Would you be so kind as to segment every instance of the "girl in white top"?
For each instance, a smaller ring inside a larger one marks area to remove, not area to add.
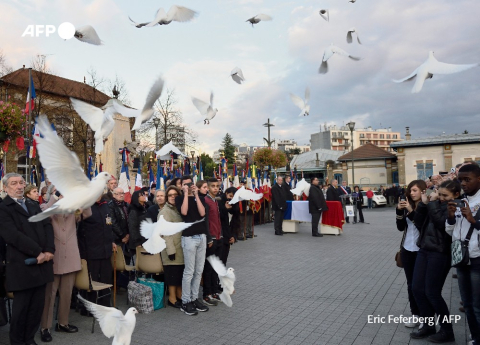
[[[428,189],[424,180],[415,180],[410,182],[405,193],[405,199],[400,198],[396,211],[396,216],[397,230],[405,232],[400,254],[407,281],[407,289],[412,316],[416,316],[420,315],[420,311],[414,297],[412,290],[412,286],[415,263],[419,247],[416,245],[419,237],[419,232],[413,221],[415,214],[415,209],[417,205],[421,200],[422,191]],[[413,328],[419,324],[412,318],[405,323],[405,327]]]
[[[472,226],[473,230],[469,243],[469,252],[470,264],[462,267],[457,267],[457,272],[459,288],[472,338],[471,344],[480,344],[480,250],[479,245],[480,215],[479,211],[480,207],[480,167],[475,164],[469,164],[461,167],[458,174],[458,179],[465,194],[464,201],[464,207],[459,208],[455,202],[449,202],[448,207],[448,215],[446,223],[446,232],[451,235],[453,240],[464,239]]]

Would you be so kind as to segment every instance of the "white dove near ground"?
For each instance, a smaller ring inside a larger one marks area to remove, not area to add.
[[[352,33],[354,33],[356,34],[358,43],[361,44],[361,42],[359,38],[358,32],[355,27],[353,27],[348,30],[346,38],[347,42],[348,43],[352,43]]]
[[[75,29],[74,37],[83,42],[95,45],[102,45],[102,42],[97,33],[93,27],[89,25],[86,25]]]
[[[236,191],[232,199],[232,200],[228,203],[232,205],[238,203],[239,201],[246,200],[256,201],[261,199],[263,196],[263,194],[259,194],[247,189],[243,186],[241,188]]]
[[[236,83],[241,84],[245,81],[242,70],[239,67],[235,67],[231,72],[230,74],[232,78]]]
[[[303,178],[302,180],[297,183],[295,188],[293,189],[291,189],[292,194],[299,196],[303,196],[301,195],[304,194],[308,197],[309,196],[309,192],[311,185]]]
[[[326,74],[328,71],[328,66],[327,61],[335,54],[337,54],[343,56],[348,57],[353,60],[358,61],[361,59],[358,57],[352,56],[342,49],[338,47],[333,45],[333,42],[330,46],[325,49],[321,65],[319,69],[319,73],[322,74]]]
[[[329,21],[329,10],[327,9],[321,9],[319,12],[320,16],[326,20],[328,23]],[[326,17],[325,15],[326,13]]]
[[[305,100],[291,93],[290,94],[291,99],[294,104],[301,109],[299,116],[308,116],[310,111],[310,107],[309,103],[310,97],[310,91],[308,87],[307,87],[305,91]]]
[[[436,74],[451,74],[467,70],[471,68],[479,66],[479,63],[471,64],[450,64],[439,62],[434,56],[434,52],[430,50],[427,60],[417,68],[408,76],[402,79],[398,80],[393,80],[394,82],[399,83],[410,80],[416,77],[415,83],[412,89],[412,93],[416,93],[420,92],[426,79],[431,78]]]
[[[160,236],[170,236],[182,231],[190,227],[194,224],[204,221],[204,219],[196,222],[191,223],[177,222],[169,222],[165,220],[162,214],[156,223],[154,223],[149,220],[145,220],[141,222],[140,227],[140,232],[143,237],[147,239],[142,245],[145,250],[151,254],[157,254],[166,248],[166,241]]]
[[[268,21],[272,20],[272,17],[268,15],[264,14],[259,14],[251,18],[246,20],[246,22],[250,22],[252,25],[253,28],[254,26],[254,24],[258,24],[261,21]]]
[[[70,99],[75,110],[82,119],[82,120],[86,122],[95,133],[94,137],[95,139],[95,153],[102,153],[104,142],[112,131],[115,125],[113,117],[116,111],[112,103],[117,103],[121,104],[117,99],[111,98],[102,108],[98,108],[88,103],[72,98]]]
[[[207,103],[194,97],[192,97],[192,101],[195,106],[201,114],[203,116],[205,116],[204,123],[205,124],[210,124],[210,120],[214,118],[216,115],[219,109],[213,108],[213,99],[214,95],[211,91],[210,98],[210,104]]]
[[[29,218],[29,222],[37,222],[49,217],[54,214],[69,214],[88,208],[93,205],[98,198],[103,194],[106,184],[112,176],[107,172],[100,173],[90,181],[84,173],[77,156],[65,146],[62,139],[53,130],[46,116],[40,115],[37,120],[37,126],[41,136],[35,136],[40,162],[46,171],[48,171],[48,178],[57,189],[61,193],[63,197],[50,207],[42,212]]]
[[[85,306],[88,311],[98,320],[102,331],[107,338],[113,337],[112,345],[131,345],[131,339],[136,323],[136,315],[138,312],[136,308],[132,307],[128,309],[125,315],[119,310],[115,308],[102,306],[86,300],[78,294],[77,297]]]
[[[232,307],[233,303],[231,299],[231,295],[235,292],[234,285],[236,279],[235,277],[234,268],[229,268],[227,269],[221,260],[216,256],[212,255],[207,257],[207,259],[212,267],[218,275],[223,292],[219,296],[222,302],[229,307]]]
[[[169,10],[167,14],[163,8],[158,9],[155,16],[153,21],[149,22],[142,23],[138,23],[134,21],[129,17],[130,21],[132,21],[137,28],[140,28],[144,26],[151,27],[157,25],[157,24],[162,25],[168,25],[173,21],[182,22],[186,22],[192,20],[197,14],[197,12],[183,6],[173,5]]]
[[[151,87],[142,110],[138,110],[125,107],[119,102],[113,103],[116,111],[122,115],[126,117],[131,117],[135,118],[135,123],[131,130],[136,130],[140,128],[141,125],[151,119],[153,115],[154,111],[153,107],[155,103],[161,96],[164,84],[164,80],[159,77],[154,83]]]

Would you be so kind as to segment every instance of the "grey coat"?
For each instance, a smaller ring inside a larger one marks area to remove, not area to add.
[[[177,233],[177,234],[163,237],[166,242],[166,248],[161,253],[162,262],[164,266],[171,265],[183,265],[184,261],[183,252],[181,244],[182,232]],[[177,209],[176,206],[172,205],[167,202],[164,207],[160,211],[158,216],[159,218],[162,214],[167,222],[183,222],[182,218]],[[175,253],[175,260],[170,260],[167,256]]]

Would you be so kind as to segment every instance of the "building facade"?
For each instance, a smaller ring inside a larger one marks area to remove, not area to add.
[[[451,168],[466,161],[475,161],[480,164],[480,134],[466,134],[442,135],[426,138],[410,139],[410,135],[407,130],[406,140],[396,142],[391,144],[392,149],[396,150],[398,159],[399,181],[400,184],[407,184],[413,180],[420,179],[424,180],[434,175],[444,172],[449,172]]]
[[[284,152],[288,152],[288,151],[297,149],[301,152],[299,153],[309,152],[310,150],[310,145],[298,145],[296,141],[292,139],[288,139],[286,140],[278,140],[277,145],[278,149]]]
[[[337,127],[336,125],[328,127],[324,125],[324,130],[318,133],[311,134],[310,145],[312,150],[320,148],[328,149],[345,152],[351,150],[351,143],[352,139],[350,129],[346,126]],[[401,141],[401,132],[393,132],[391,128],[385,129],[374,129],[371,127],[366,128],[358,128],[353,131],[353,150],[365,144],[370,143],[375,145],[387,151],[392,152],[391,143]]]

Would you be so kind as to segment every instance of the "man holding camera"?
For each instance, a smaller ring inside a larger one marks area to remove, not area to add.
[[[6,287],[8,292],[13,292],[15,297],[10,324],[10,344],[19,345],[32,345],[36,344],[34,337],[39,327],[44,307],[46,284],[53,281],[53,268],[52,264],[55,251],[53,229],[49,218],[38,222],[29,222],[28,218],[41,212],[40,206],[33,203],[25,203],[24,195],[25,181],[21,175],[16,173],[7,173],[3,179],[3,183],[7,196],[0,205],[0,235],[7,245],[6,258]],[[29,261],[33,261],[32,265]]]
[[[207,229],[205,221],[197,223],[186,229],[182,233],[181,243],[183,251],[185,266],[182,282],[182,303],[181,310],[187,315],[197,315],[198,311],[205,312],[210,309],[197,299],[206,256],[207,240]],[[206,216],[205,204],[205,200],[199,196],[197,187],[193,184],[191,176],[183,176],[181,179],[183,195],[177,196],[175,202],[177,209],[181,215],[184,222],[189,223],[193,223],[202,220]],[[211,240],[209,240],[208,247],[212,246]]]

